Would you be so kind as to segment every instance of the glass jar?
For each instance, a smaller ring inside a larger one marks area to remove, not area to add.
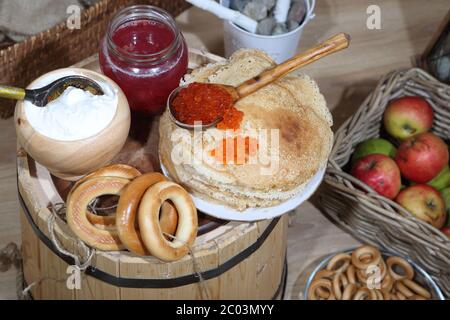
[[[128,100],[131,110],[135,112],[149,114],[157,114],[163,112],[168,97],[172,90],[179,86],[180,80],[187,70],[188,60],[188,50],[183,36],[170,14],[159,8],[147,5],[137,5],[122,9],[110,22],[107,31],[100,45],[99,59],[102,72],[116,82],[124,92]]]

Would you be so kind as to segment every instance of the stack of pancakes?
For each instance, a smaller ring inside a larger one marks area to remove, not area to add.
[[[316,83],[306,75],[289,75],[238,101],[234,106],[244,113],[240,131],[234,133],[226,132],[228,136],[249,136],[257,138],[259,150],[267,155],[276,154],[273,158],[265,157],[266,161],[248,161],[243,164],[223,163],[214,159],[210,151],[218,147],[225,131],[214,128],[207,129],[203,135],[194,135],[194,132],[179,128],[170,119],[167,110],[160,119],[160,136],[159,149],[161,162],[175,181],[181,184],[191,193],[208,201],[222,204],[241,210],[250,207],[269,207],[289,199],[303,190],[305,186],[318,171],[325,167],[333,143],[332,117]],[[228,60],[201,67],[185,77],[185,84],[193,82],[218,83],[236,86],[249,79],[274,66],[275,62],[261,51],[245,49],[237,52]],[[258,134],[263,131],[267,131],[267,141]],[[271,136],[272,131],[278,134]],[[194,144],[202,148],[194,148]]]

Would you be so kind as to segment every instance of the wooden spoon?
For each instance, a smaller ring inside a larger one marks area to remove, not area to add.
[[[273,82],[291,72],[301,67],[309,64],[326,56],[344,49],[349,46],[350,36],[344,33],[340,33],[316,45],[311,48],[276,66],[261,73],[253,78],[246,81],[237,87],[221,84],[213,84],[226,90],[232,97],[234,102],[255,92],[265,86]],[[172,91],[168,99],[169,114],[174,122],[180,127],[193,130],[194,128],[201,129],[205,129],[214,126],[223,119],[219,118],[213,122],[208,124],[203,124],[200,126],[192,125],[183,123],[177,120],[172,109],[172,102],[180,90],[188,86],[181,86]]]

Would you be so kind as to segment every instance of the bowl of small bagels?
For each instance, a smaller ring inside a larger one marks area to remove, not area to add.
[[[442,292],[429,275],[415,263],[389,252],[367,245],[330,255],[320,262],[311,274],[307,282],[304,294],[305,300],[445,300]]]

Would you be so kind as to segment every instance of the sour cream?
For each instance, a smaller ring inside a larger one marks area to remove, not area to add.
[[[62,141],[74,141],[88,138],[97,134],[104,129],[110,124],[116,113],[118,101],[117,94],[109,84],[98,82],[104,93],[103,95],[94,95],[87,91],[73,87],[69,87],[56,99],[47,104],[45,107],[38,107],[27,101],[24,102],[24,108],[26,117],[32,127],[39,133],[49,138]],[[45,78],[40,81],[33,86],[35,89],[41,87],[67,74],[59,75],[57,77]]]

